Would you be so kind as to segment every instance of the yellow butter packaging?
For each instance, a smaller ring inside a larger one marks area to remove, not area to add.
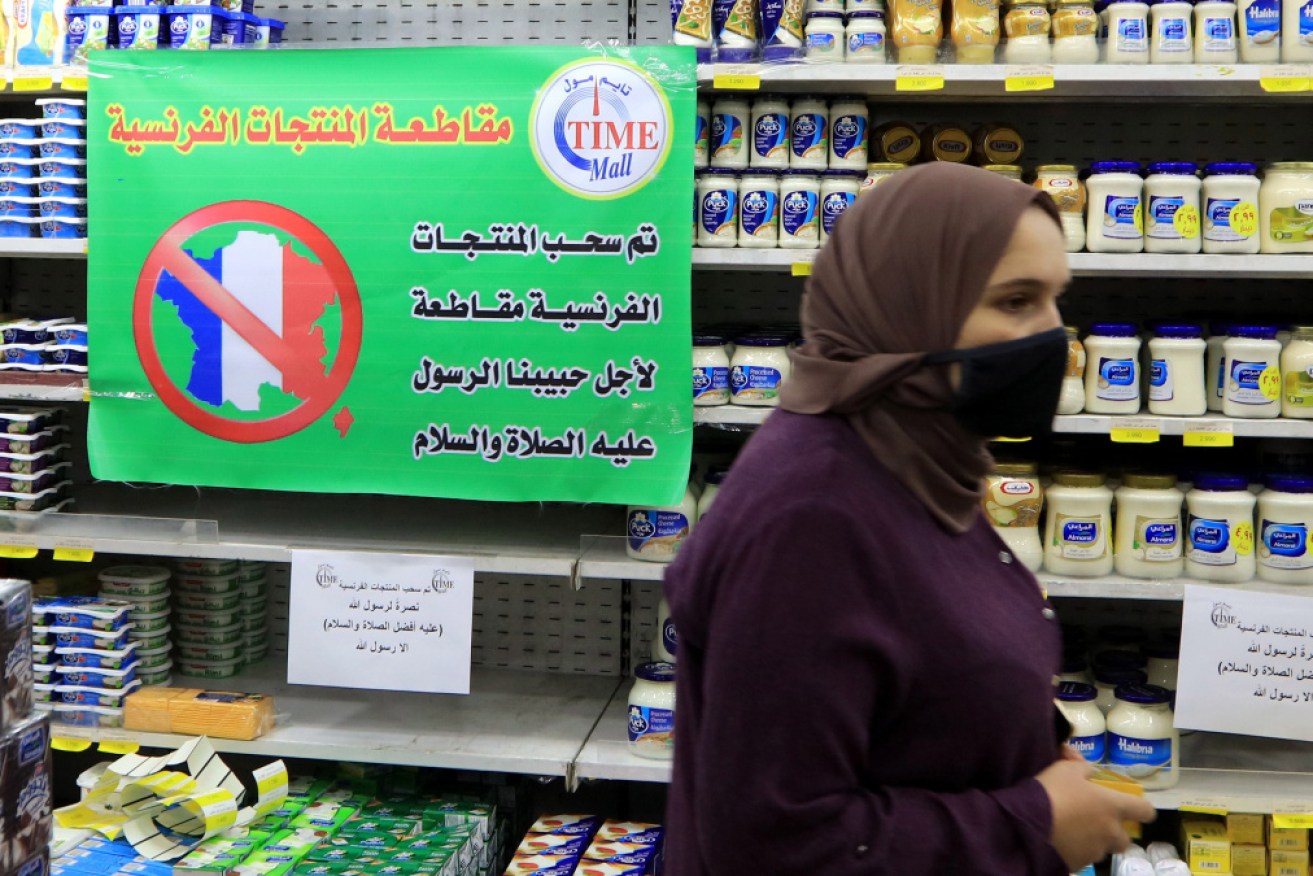
[[[1309,876],[1309,850],[1270,850],[1270,867],[1268,876]]]
[[[1227,836],[1233,844],[1258,845],[1266,845],[1265,826],[1265,816],[1261,814],[1231,813],[1226,816]]]
[[[1309,849],[1308,828],[1275,828],[1269,815],[1266,822],[1267,832],[1267,845],[1271,850],[1305,851]]]
[[[1219,819],[1200,816],[1189,816],[1182,819],[1182,843],[1191,872],[1195,874],[1232,874],[1231,844],[1227,836],[1226,824]]]
[[[1089,779],[1095,783],[1119,792],[1141,797],[1145,794],[1143,786],[1133,779],[1097,766]],[[1142,836],[1141,825],[1137,822],[1127,821],[1123,823],[1123,827],[1131,839],[1138,839]]]
[[[1260,844],[1239,844],[1233,843],[1231,848],[1232,870],[1232,876],[1268,876],[1267,848]]]

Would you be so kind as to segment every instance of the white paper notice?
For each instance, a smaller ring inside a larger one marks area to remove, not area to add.
[[[288,683],[417,692],[469,694],[473,607],[473,563],[467,558],[305,550],[293,552],[291,580]]]
[[[1276,738],[1313,741],[1313,600],[1309,596],[1240,592],[1229,588],[1186,586],[1175,719],[1177,727]]]

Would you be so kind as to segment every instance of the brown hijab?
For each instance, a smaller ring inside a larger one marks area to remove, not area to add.
[[[902,171],[859,200],[839,224],[816,261],[801,308],[804,343],[793,355],[793,374],[781,390],[781,408],[804,414],[835,413],[846,417],[875,454],[951,533],[967,532],[977,518],[983,478],[991,462],[984,440],[963,428],[946,408],[953,395],[949,367],[921,363],[926,354],[952,349],[967,318],[976,305],[1024,210],[1038,204],[1059,221],[1051,199],[1037,190],[983,170],[945,163],[933,163]]]

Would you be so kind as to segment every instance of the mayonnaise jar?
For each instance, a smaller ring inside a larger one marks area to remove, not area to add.
[[[788,354],[788,338],[770,335],[746,335],[737,339],[730,372],[731,400],[734,405],[764,407],[778,406],[779,387],[791,374],[791,364]]]
[[[1306,0],[1286,0],[1282,4],[1282,26],[1281,59],[1283,63],[1306,63],[1313,62],[1313,9]]]
[[[671,760],[674,754],[675,708],[675,667],[673,663],[651,662],[642,664],[635,668],[635,681],[628,698],[628,738],[630,751],[637,756],[660,760]]]
[[[1260,251],[1264,253],[1290,253],[1313,252],[1313,162],[1277,162],[1269,165],[1260,189],[1259,213],[1261,236]]]
[[[739,190],[737,177],[732,170],[721,168],[712,168],[697,172],[698,225],[697,244],[702,247],[723,248],[734,247],[739,239],[737,223],[739,212],[738,204]]]
[[[738,246],[745,248],[774,248],[778,246],[780,222],[780,201],[779,178],[775,171],[762,169],[749,171],[742,174],[739,180],[739,195],[740,211],[738,223]]]
[[[1097,414],[1136,414],[1140,409],[1139,353],[1141,344],[1134,325],[1122,323],[1103,323],[1093,325],[1084,342],[1087,358],[1085,373],[1085,411]]]
[[[1212,323],[1210,335],[1206,342],[1205,378],[1206,382],[1207,410],[1217,412],[1222,410],[1225,393],[1227,368],[1225,358],[1225,343],[1234,327],[1228,323]]]
[[[1194,487],[1186,496],[1188,516],[1186,523],[1186,559],[1185,570],[1187,577],[1210,581],[1234,583],[1250,580],[1256,573],[1253,518],[1256,501],[1245,478],[1227,475],[1200,475],[1195,480]]]
[[[1267,481],[1267,489],[1258,496],[1258,578],[1277,583],[1299,585],[1313,584],[1313,549],[1310,545],[1309,534],[1313,524],[1313,478],[1291,475],[1270,475]]]
[[[667,506],[629,506],[627,510],[626,549],[628,556],[637,560],[665,563],[673,561],[683,543],[697,523],[697,501],[690,485],[678,505]]]
[[[1084,409],[1085,397],[1084,374],[1087,362],[1086,351],[1079,337],[1078,328],[1067,325],[1068,358],[1058,408],[1058,415],[1077,415]]]
[[[1147,676],[1141,669],[1105,668],[1095,669],[1096,704],[1104,716],[1109,714],[1116,704],[1115,690],[1119,687],[1127,684],[1141,684],[1145,683]]]
[[[1129,577],[1156,579],[1179,577],[1184,568],[1181,508],[1183,497],[1175,487],[1176,479],[1170,475],[1128,474],[1115,494],[1117,506],[1115,538],[1115,568],[1118,574]]]
[[[1097,692],[1092,685],[1074,682],[1063,682],[1058,687],[1056,703],[1059,710],[1071,725],[1072,731],[1068,744],[1089,763],[1100,763],[1104,760],[1106,745],[1106,722],[1104,714],[1095,703]]]
[[[1238,3],[1240,32],[1239,54],[1241,62],[1273,64],[1278,63],[1281,52],[1281,0],[1242,0]]]
[[[1057,64],[1096,64],[1099,60],[1098,32],[1099,28],[1099,17],[1095,10],[1092,0],[1058,0],[1052,19],[1053,42],[1052,49],[1053,62]]]
[[[1155,253],[1199,253],[1201,248],[1200,231],[1200,200],[1201,184],[1196,175],[1197,167],[1191,162],[1163,162],[1149,165],[1150,175],[1144,180],[1145,220],[1145,251]],[[1188,4],[1175,2],[1161,5],[1182,5],[1188,8]]]
[[[730,400],[729,381],[730,360],[725,350],[723,337],[709,334],[695,334],[693,338],[693,405],[698,406],[715,406],[728,404]]]
[[[1143,181],[1139,175],[1139,164],[1132,162],[1095,162],[1086,183],[1088,206],[1086,234],[1086,247],[1092,252],[1138,253],[1144,249],[1142,203]]]
[[[1039,0],[1014,0],[1008,3],[1003,22],[1006,36],[1003,52],[1003,61],[1008,64],[1048,64],[1052,60],[1049,39],[1052,22],[1048,6]]]
[[[780,247],[787,249],[815,249],[819,246],[820,228],[820,183],[817,174],[806,170],[791,170],[782,172],[780,190],[781,219],[780,232]]]
[[[1149,5],[1138,0],[1115,0],[1106,7],[1108,19],[1108,36],[1105,53],[1105,62],[1115,64],[1146,64],[1150,62],[1151,34],[1149,23]]]
[[[1281,375],[1280,368],[1281,344],[1276,338],[1278,328],[1271,326],[1235,326],[1223,346],[1226,363],[1226,388],[1223,403],[1223,413],[1229,417],[1253,419],[1274,418],[1281,414]]]
[[[1086,236],[1084,214],[1086,206],[1086,192],[1074,165],[1042,165],[1037,168],[1034,186],[1050,195],[1058,208],[1068,252],[1079,252],[1085,248]]]
[[[1282,375],[1282,416],[1299,419],[1313,419],[1313,326],[1295,326],[1291,340],[1281,353],[1280,368]]]
[[[1113,493],[1107,488],[1105,476],[1097,473],[1059,472],[1054,475],[1054,484],[1048,489],[1045,538],[1044,569],[1055,574],[1083,577],[1108,575],[1112,570],[1114,561],[1111,545],[1111,508]]]
[[[1228,0],[1203,0],[1194,6],[1195,62],[1202,64],[1233,64],[1239,61],[1236,18],[1237,6]]]
[[[1107,717],[1107,764],[1109,769],[1137,780],[1147,790],[1161,790],[1173,787],[1179,782],[1180,765],[1179,736],[1169,707],[1170,692],[1160,687],[1145,684],[1120,686],[1116,692],[1116,704]]]
[[[992,472],[986,479],[986,490],[982,503],[986,515],[998,536],[1025,567],[1033,572],[1041,567],[1043,556],[1039,527],[1044,495],[1037,476],[1037,466],[1033,463],[996,463]]]
[[[1154,64],[1188,64],[1194,62],[1192,23],[1194,10],[1190,0],[1153,0],[1151,8],[1152,39],[1150,57],[1150,62]]]
[[[1206,342],[1202,339],[1202,328],[1197,325],[1174,325],[1164,324],[1157,326],[1156,335],[1148,344],[1150,355],[1148,407],[1151,414],[1173,416],[1202,416],[1207,410],[1205,367]]]
[[[862,175],[861,171],[831,170],[824,173],[820,190],[820,241],[822,245],[833,232],[835,225],[839,219],[852,205],[856,200]]]
[[[757,99],[752,106],[752,138],[749,164],[753,168],[783,169],[789,167],[790,147],[790,126],[789,105],[783,98],[772,96]]]
[[[791,106],[790,137],[790,168],[796,169],[827,170],[829,143],[828,105],[815,97],[803,97],[794,101]]]
[[[1202,249],[1204,253],[1254,254],[1259,252],[1261,238],[1258,232],[1258,211],[1260,187],[1256,165],[1242,162],[1220,162],[1206,165],[1202,191]]]

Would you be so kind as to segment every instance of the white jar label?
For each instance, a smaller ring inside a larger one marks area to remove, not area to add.
[[[1171,401],[1174,397],[1174,386],[1170,366],[1168,360],[1153,360],[1150,367],[1149,380],[1149,398],[1153,401]]]
[[[729,399],[729,369],[724,367],[716,367],[694,366],[693,371],[693,399],[701,400],[705,403],[714,400],[727,403]]]
[[[1281,9],[1280,0],[1256,0],[1243,12],[1249,44],[1256,46],[1276,45],[1280,37]]]
[[[787,238],[817,240],[819,232],[819,218],[818,214],[819,200],[819,193],[808,191],[791,191],[783,196],[782,220],[782,234]]]
[[[674,710],[631,705],[629,709],[628,734],[630,743],[643,749],[657,751],[669,750],[673,752],[674,736]]]
[[[1172,739],[1160,739],[1148,740],[1125,736],[1109,732],[1107,743],[1107,762],[1115,771],[1133,778],[1142,779],[1158,776],[1172,775]]]
[[[708,234],[720,237],[737,237],[736,209],[738,198],[737,192],[730,190],[717,190],[708,191],[702,198],[700,216],[701,227]]]
[[[832,235],[837,221],[856,200],[856,194],[847,192],[834,192],[826,196],[821,211],[821,222],[824,236]]]
[[[842,115],[835,118],[833,123],[832,144],[835,156],[840,159],[856,159],[867,154],[868,120],[858,115]]]
[[[753,190],[743,193],[741,211],[741,229],[744,234],[758,238],[775,240],[778,235],[779,207],[779,196],[773,191]]]
[[[1146,19],[1137,18],[1125,18],[1117,20],[1117,32],[1115,38],[1115,50],[1124,53],[1148,53],[1148,31]]]
[[[1175,214],[1186,205],[1183,197],[1168,197],[1150,196],[1149,203],[1147,230],[1148,236],[1155,239],[1164,239],[1177,240],[1181,239],[1181,235],[1177,230],[1175,224]]]
[[[1202,565],[1218,566],[1235,565],[1237,561],[1237,553],[1231,538],[1230,527],[1228,521],[1200,518],[1190,515],[1187,529],[1189,542],[1188,559]]]
[[[1128,401],[1138,399],[1139,395],[1136,360],[1132,358],[1122,359],[1113,359],[1101,357],[1099,363],[1098,380],[1096,398],[1112,401]]]
[[[1279,399],[1280,387],[1279,367],[1265,362],[1255,362],[1232,359],[1229,363],[1230,374],[1227,386],[1227,399],[1233,403],[1247,405],[1272,405]]]
[[[1160,52],[1176,53],[1189,51],[1193,48],[1190,43],[1188,21],[1182,18],[1165,18],[1159,20],[1157,37],[1159,41],[1158,48]]]
[[[745,400],[765,400],[777,398],[782,376],[778,370],[762,366],[746,366],[736,365],[731,370],[730,381],[733,397]]]
[[[1104,734],[1091,735],[1093,736],[1073,737],[1067,743],[1087,761],[1091,763],[1100,763],[1104,760],[1106,753],[1106,738]]]
[[[815,113],[803,113],[795,116],[791,124],[791,148],[794,156],[801,158],[827,158],[828,145],[826,116]]]
[[[1259,546],[1259,563],[1273,569],[1292,570],[1301,570],[1313,568],[1313,557],[1308,552],[1308,535],[1307,526],[1302,523],[1285,523],[1275,522],[1263,519],[1260,526],[1261,540]]]
[[[1228,16],[1227,18],[1205,18],[1202,24],[1202,32],[1204,36],[1203,49],[1204,53],[1230,53],[1236,50],[1234,21]]]
[[[813,33],[807,36],[807,52],[809,56],[828,56],[837,54],[839,45],[834,34],[828,33]]]
[[[1102,232],[1105,237],[1117,239],[1140,239],[1142,235],[1140,212],[1141,206],[1139,197],[1122,197],[1109,195],[1105,200]]]
[[[763,158],[787,161],[789,141],[788,120],[787,113],[764,113],[755,121],[753,135],[753,147],[756,155]]]
[[[877,56],[883,56],[884,52],[885,34],[875,32],[869,33],[851,34],[848,38],[848,44],[847,53],[850,58],[872,55]]]
[[[1240,202],[1239,199],[1223,199],[1207,198],[1203,227],[1203,235],[1205,239],[1217,242],[1235,242],[1247,240],[1249,236],[1238,233],[1231,223],[1232,212]]]
[[[713,115],[711,129],[711,145],[713,158],[734,158],[740,155],[744,145],[744,133],[745,123],[743,118],[732,114],[720,113]]]
[[[640,553],[665,556],[673,556],[678,550],[679,546],[687,536],[691,528],[687,517],[679,512],[644,509],[632,509],[627,524],[627,534],[629,547],[634,551]]]
[[[1080,517],[1057,514],[1056,521],[1055,539],[1063,558],[1075,560],[1097,560],[1106,555],[1106,541],[1103,534],[1103,518],[1098,516],[1088,517]]]
[[[1160,518],[1136,517],[1132,550],[1137,558],[1150,562],[1169,562],[1181,559],[1183,552],[1180,536],[1180,521],[1175,518]]]

